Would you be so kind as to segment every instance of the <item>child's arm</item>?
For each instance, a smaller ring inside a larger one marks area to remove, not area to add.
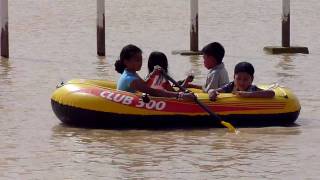
[[[187,84],[186,87],[189,88],[202,89],[203,89],[202,86],[194,84]]]
[[[155,77],[153,76],[159,74],[157,75],[161,76],[160,71],[157,69],[155,69],[155,70],[151,72],[151,73],[147,75],[146,80],[143,82],[147,82],[145,83],[150,86],[150,83],[152,84],[154,80],[155,81],[158,80],[159,77],[158,76],[156,80],[154,79]],[[161,86],[168,91],[175,91],[175,89],[173,88],[168,80],[166,80],[165,83],[162,84],[161,82]],[[148,82],[149,80],[150,82]]]
[[[259,91],[248,92],[246,91],[235,91],[234,94],[241,97],[254,98],[273,98],[275,96],[275,92],[272,90],[261,90]]]
[[[138,91],[146,93],[152,95],[150,96],[165,97],[172,97],[181,98],[187,100],[192,100],[194,99],[194,95],[190,93],[178,92],[174,92],[163,90],[154,89],[149,87],[144,81],[140,79],[135,79],[137,80],[132,81],[130,85],[130,87],[135,89]]]
[[[172,91],[175,92],[176,91],[171,85],[167,85],[169,86],[166,86],[166,90],[168,91]],[[169,81],[168,84],[170,84]]]
[[[211,101],[215,101],[217,97],[220,93],[224,93],[225,92],[223,88],[220,88],[216,89],[211,89],[208,91],[209,97],[209,98]]]
[[[226,84],[223,86],[217,89],[210,89],[208,92],[210,100],[215,101],[217,97],[219,94],[220,93],[228,93],[232,92],[232,91],[234,87],[234,83],[232,82],[227,84]]]

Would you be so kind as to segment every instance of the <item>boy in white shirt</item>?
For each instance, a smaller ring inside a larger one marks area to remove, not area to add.
[[[225,52],[224,48],[221,44],[217,42],[214,42],[207,45],[201,50],[203,54],[204,64],[204,65],[209,71],[207,75],[206,81],[204,85],[202,86],[193,84],[189,84],[190,80],[191,79],[186,79],[184,86],[190,88],[194,88],[201,89],[204,91],[202,92],[207,92],[211,89],[216,89],[228,83],[229,83],[229,79],[227,70],[226,70],[223,62],[222,62]]]

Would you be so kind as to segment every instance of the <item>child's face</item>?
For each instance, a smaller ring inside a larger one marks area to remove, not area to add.
[[[211,56],[204,54],[203,56],[204,62],[204,66],[208,69],[210,69],[216,66],[216,59],[212,56]]]
[[[234,84],[236,89],[240,91],[246,91],[252,83],[253,79],[253,77],[249,74],[245,72],[240,72],[234,75]]]
[[[133,71],[137,71],[141,70],[142,64],[142,55],[143,54],[140,53],[136,54],[127,61],[125,61],[126,68],[129,70]]]

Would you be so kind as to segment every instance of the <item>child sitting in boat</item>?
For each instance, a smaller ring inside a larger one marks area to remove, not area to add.
[[[175,91],[168,80],[164,78],[160,71],[154,68],[156,66],[160,66],[165,73],[168,73],[168,61],[166,56],[164,53],[156,51],[155,51],[151,53],[148,60],[148,69],[149,73],[146,78],[146,82],[149,87],[156,89],[171,91]]]
[[[252,84],[254,77],[254,68],[251,63],[245,62],[240,62],[235,66],[234,73],[234,81],[227,84],[222,87],[217,89],[213,89],[209,90],[209,96],[211,100],[215,100],[218,94],[221,93],[232,93],[238,96],[243,97],[264,98],[271,98],[275,96],[275,95],[274,91],[270,90],[263,90]]]
[[[202,86],[193,84],[189,84],[189,82],[185,82],[187,83],[187,87],[192,88],[202,89],[204,92],[208,92],[211,89],[216,89],[228,83],[229,83],[229,79],[227,70],[226,70],[223,62],[222,61],[224,57],[225,52],[224,48],[221,44],[217,42],[214,42],[207,45],[201,50],[203,54],[204,64],[204,65],[209,71],[207,75],[206,81],[204,85]]]
[[[121,74],[117,84],[117,89],[120,90],[135,93],[138,91],[149,94],[153,96],[168,97],[175,97],[179,99],[194,100],[194,95],[190,93],[180,92],[173,92],[169,91],[150,88],[145,81],[141,79],[137,73],[142,67],[142,53],[141,49],[134,45],[130,44],[122,48],[120,55],[120,59],[116,61],[115,66],[115,70]]]

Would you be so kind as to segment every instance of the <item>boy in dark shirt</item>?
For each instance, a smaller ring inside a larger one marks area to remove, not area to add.
[[[274,91],[270,90],[263,90],[252,84],[254,77],[254,68],[251,63],[245,62],[240,62],[235,66],[234,73],[234,81],[227,84],[222,87],[217,89],[213,89],[209,90],[209,96],[211,100],[215,100],[218,94],[221,93],[232,93],[238,96],[243,97],[265,98],[271,98],[275,96],[275,95]]]

